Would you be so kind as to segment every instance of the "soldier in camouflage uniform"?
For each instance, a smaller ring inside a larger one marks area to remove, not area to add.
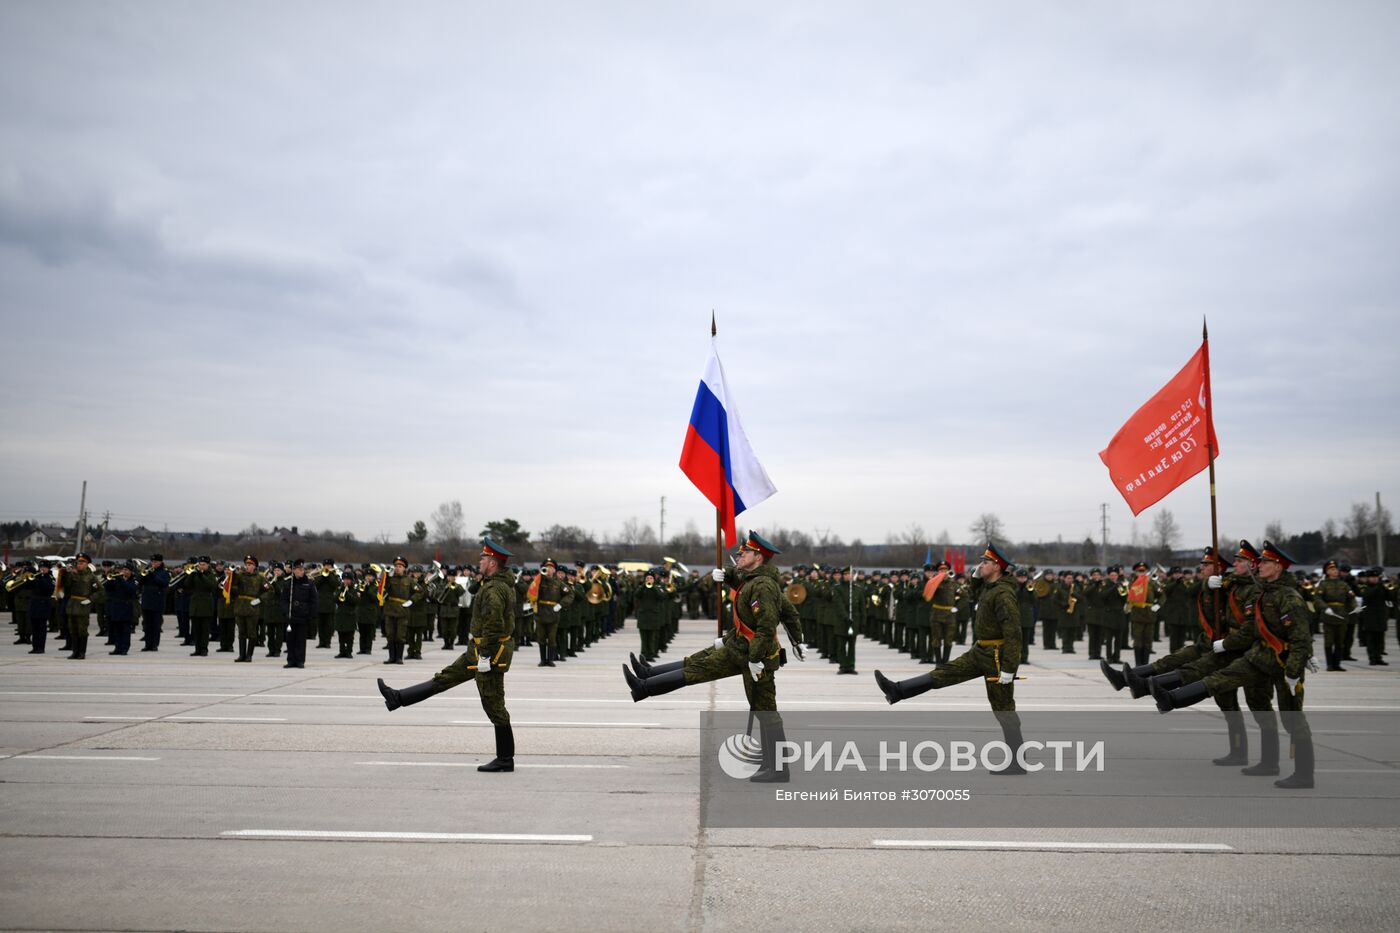
[[[989,702],[1001,725],[1007,745],[1014,757],[998,774],[1024,774],[1025,770],[1019,760],[1022,741],[1020,721],[1015,711],[1014,687],[1015,673],[1021,658],[1021,621],[1014,580],[1006,574],[1011,562],[989,542],[977,569],[980,589],[971,595],[977,603],[972,648],[943,667],[900,682],[891,681],[877,670],[874,678],[890,705],[932,690],[979,678],[984,684]]]
[[[493,760],[478,767],[480,772],[513,772],[515,744],[509,714],[505,704],[504,676],[510,665],[514,651],[515,579],[508,566],[512,553],[487,538],[483,542],[479,565],[482,576],[481,585],[472,602],[472,618],[468,650],[428,681],[398,690],[390,688],[380,679],[377,684],[390,712],[402,706],[412,705],[467,681],[475,681],[483,709],[494,727],[496,752]]]
[[[435,598],[438,609],[439,630],[444,642],[444,650],[450,650],[455,646],[458,635],[460,600],[465,593],[464,587],[458,582],[456,569],[449,569],[445,580]]]
[[[930,619],[930,657],[939,666],[946,665],[950,659],[952,645],[957,634],[958,622],[956,615],[958,607],[956,598],[957,584],[951,573],[951,565],[945,560],[941,560],[934,567],[931,579],[939,581],[933,593],[928,608]]]
[[[538,666],[553,667],[558,656],[558,628],[560,619],[574,602],[574,590],[568,585],[554,558],[547,558],[540,568],[536,605],[536,637],[539,647],[540,660]]]
[[[710,647],[673,664],[652,668],[650,676],[641,677],[624,664],[623,673],[634,702],[675,691],[681,687],[741,675],[748,703],[760,725],[762,757],[759,771],[749,779],[757,783],[788,781],[788,773],[777,765],[776,745],[784,739],[781,719],[777,712],[775,676],[782,662],[782,652],[776,632],[782,624],[795,647],[802,642],[799,614],[783,594],[777,570],[769,561],[780,552],[759,534],[751,531],[741,545],[735,567],[727,573],[716,568],[711,578],[725,583],[731,593],[738,587],[733,603],[734,625]]]
[[[430,603],[428,592],[424,579],[424,569],[418,565],[413,565],[409,572],[416,589],[416,594],[406,606],[409,610],[406,644],[407,650],[406,658],[413,660],[422,660],[422,647],[424,639],[431,633],[431,621],[429,613]]]
[[[1310,729],[1302,710],[1306,665],[1312,654],[1311,614],[1293,579],[1285,574],[1293,559],[1267,540],[1259,551],[1259,588],[1252,603],[1256,639],[1243,656],[1199,681],[1156,694],[1159,708],[1164,713],[1196,704],[1208,696],[1218,696],[1241,689],[1260,688],[1277,693],[1284,726],[1292,738],[1295,771],[1292,776],[1274,782],[1278,788],[1312,788],[1314,779],[1314,753]],[[1246,773],[1261,774],[1265,771],[1246,769]]]
[[[413,602],[426,597],[422,585],[409,575],[407,560],[401,556],[394,559],[392,574],[385,581],[383,604],[385,628],[389,656],[384,664],[403,664],[405,648],[409,634],[410,612]]]

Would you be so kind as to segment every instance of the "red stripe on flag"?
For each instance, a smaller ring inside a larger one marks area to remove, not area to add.
[[[723,465],[718,453],[704,441],[693,425],[689,425],[687,431],[679,466],[685,474],[697,488],[720,512],[724,531],[726,547],[734,547],[737,543],[733,491],[728,479],[724,474]]]

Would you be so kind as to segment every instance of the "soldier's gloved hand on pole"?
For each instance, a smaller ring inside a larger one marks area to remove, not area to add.
[[[86,606],[86,605],[90,605],[91,601],[90,599],[84,599],[80,601],[80,604]]]
[[[764,669],[762,662],[748,662],[747,665],[754,680],[760,679]]]
[[[562,606],[556,603],[552,608],[553,613],[558,613],[562,611]]]
[[[1160,609],[1160,604],[1153,603],[1151,607],[1153,612],[1158,612]]]
[[[413,604],[413,600],[405,600],[401,605],[405,608],[410,608]]]
[[[491,668],[490,658],[484,655],[483,655],[479,657],[477,671],[482,674],[490,672]]]
[[[997,682],[1001,685],[1005,685],[1013,683],[1015,676],[1013,672],[1002,671]]]
[[[1323,614],[1334,617],[1339,617],[1335,611],[1331,607],[1327,607]]]
[[[1211,589],[1220,589],[1223,584],[1222,577],[1218,575],[1212,575],[1207,577],[1207,586]]]
[[[725,577],[725,573],[723,569],[719,568],[716,568],[711,571],[711,577],[714,582],[723,582]]]
[[[1225,649],[1223,639],[1213,641],[1212,646],[1212,651],[1215,653],[1223,653]]]
[[[255,598],[250,601],[250,606],[259,606],[261,601],[260,598]]]
[[[723,637],[715,638],[714,644],[714,648],[718,649],[722,649],[724,646],[724,641]]]
[[[1296,678],[1285,675],[1285,680],[1290,693],[1296,695],[1298,685],[1301,679],[1301,677]]]

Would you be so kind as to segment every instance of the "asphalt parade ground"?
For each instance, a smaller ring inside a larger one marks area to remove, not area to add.
[[[638,642],[634,624],[556,668],[538,668],[535,648],[521,649],[505,683],[518,746],[515,774],[480,774],[474,768],[493,754],[493,734],[470,684],[390,715],[374,687],[378,676],[399,687],[425,679],[457,655],[426,644],[423,661],[385,667],[382,638],[373,655],[343,661],[310,646],[305,670],[284,669],[280,658],[235,665],[232,653],[195,658],[170,635],[170,621],[160,652],[113,657],[94,633],[86,661],[71,661],[51,643],[44,657],[6,643],[0,652],[0,927],[13,930],[387,931],[392,930],[975,930],[1388,929],[1400,914],[1400,832],[1394,829],[1097,828],[940,829],[707,829],[701,826],[697,731],[701,711],[746,709],[738,680],[702,685],[633,704],[619,670]],[[926,667],[862,638],[854,678],[812,657],[781,670],[778,703],[784,711],[884,710],[871,671],[905,678]],[[1021,710],[1114,709],[1131,703],[1108,686],[1081,647],[1074,657],[1034,650],[1016,696]],[[1309,708],[1400,710],[1400,651],[1391,650],[1396,666],[1309,675]],[[1333,773],[1360,769],[1400,790],[1400,760],[1368,759],[1363,766],[1319,741],[1317,788]],[[986,709],[982,687],[971,682],[900,704],[915,711]],[[709,644],[714,623],[687,620],[662,662]],[[1258,792],[1283,806],[1308,806],[1262,780]],[[1180,711],[1184,725],[1213,723],[1206,712]],[[1223,752],[1222,739],[1212,735],[1200,749],[1204,758]]]

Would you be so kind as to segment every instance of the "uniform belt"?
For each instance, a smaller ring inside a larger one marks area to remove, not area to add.
[[[1344,601],[1325,601],[1325,605],[1341,607],[1346,605]]]
[[[1004,639],[976,639],[976,645],[984,647],[994,647],[1004,645]]]
[[[955,610],[956,606],[954,605],[945,605],[933,604],[932,607],[934,609],[946,611],[951,611]]]
[[[558,605],[558,601],[544,600],[538,600],[539,605]]]
[[[244,600],[248,600],[250,601],[256,597],[245,595],[239,595],[237,599]]]
[[[402,603],[408,600],[401,598],[388,596],[390,597],[386,597],[387,600],[399,603]]]

